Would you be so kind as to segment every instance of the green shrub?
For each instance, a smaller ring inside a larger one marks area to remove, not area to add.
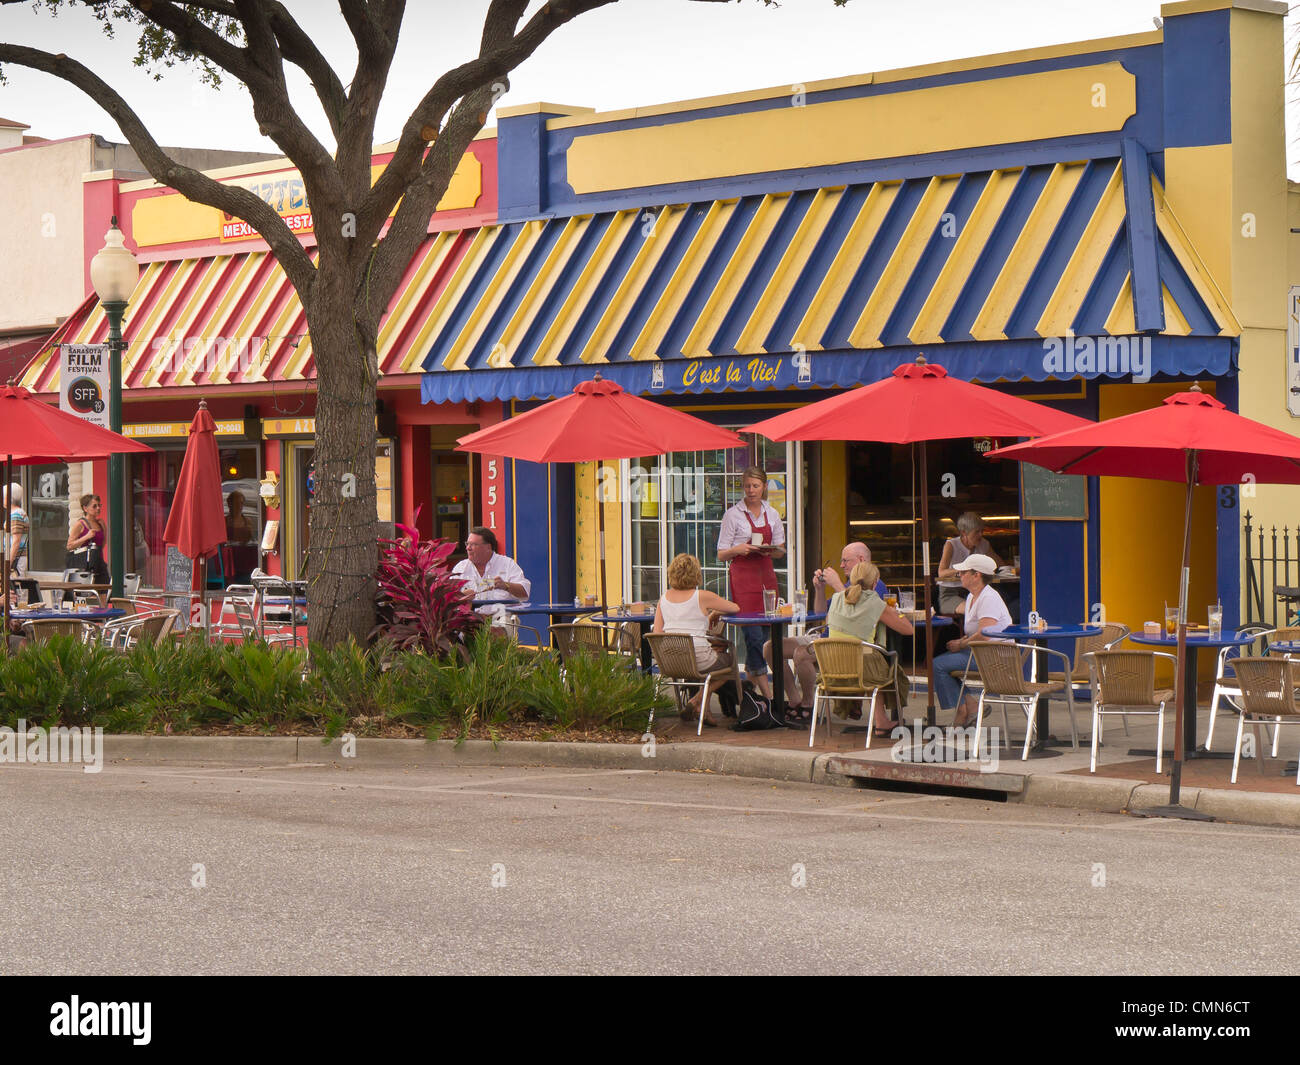
[[[539,662],[530,679],[530,703],[544,721],[553,723],[562,729],[604,727],[645,729],[651,712],[662,713],[672,708],[672,700],[665,695],[658,694],[654,677],[632,669],[610,657],[581,654],[570,658],[562,672],[559,663],[549,657]]]
[[[134,705],[141,691],[141,681],[131,670],[125,656],[69,636],[55,636],[44,642],[27,645],[16,654],[0,659],[0,704],[5,722],[13,727],[21,717],[33,724],[80,726],[105,725],[114,712],[127,710]]]
[[[379,645],[369,652],[350,638],[347,643],[331,648],[312,644],[308,680],[309,696],[324,722],[326,739],[330,739],[350,729],[360,735],[376,735],[393,711],[391,671],[382,670],[382,662],[391,655],[391,646]]]
[[[431,738],[437,738],[447,725],[451,716],[450,701],[445,696],[446,685],[453,683],[445,674],[458,667],[454,663],[437,659],[420,653],[403,653],[395,657],[391,668],[386,675],[390,686],[391,714],[393,718],[427,730]]]
[[[221,666],[226,684],[224,695],[235,725],[259,727],[269,731],[275,727],[317,720],[323,715],[312,699],[309,686],[303,679],[305,661],[301,652],[273,647],[259,641],[247,641],[224,649]]]
[[[193,632],[182,640],[136,645],[126,656],[132,671],[140,680],[142,688],[134,713],[124,716],[122,728],[129,731],[165,730],[169,725],[173,731],[187,731],[196,726],[227,720],[231,715],[227,695],[227,677],[221,665],[229,652],[226,645],[207,645],[201,633]],[[133,721],[137,728],[127,727]]]

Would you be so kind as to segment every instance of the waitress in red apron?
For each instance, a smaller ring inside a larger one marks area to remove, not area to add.
[[[719,532],[717,558],[729,563],[730,597],[744,613],[764,613],[763,589],[776,590],[778,586],[773,560],[785,556],[785,536],[779,515],[767,502],[767,476],[763,469],[752,466],[746,468],[742,476],[743,500],[724,513]],[[771,699],[772,688],[763,654],[766,631],[762,626],[744,626],[741,630],[744,636],[746,659],[746,673],[764,695]]]

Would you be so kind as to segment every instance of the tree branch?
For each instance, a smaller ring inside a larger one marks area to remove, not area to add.
[[[303,247],[272,208],[251,192],[235,185],[219,183],[200,172],[174,161],[161,149],[134,111],[120,95],[82,64],[63,55],[56,55],[23,46],[0,43],[0,63],[10,63],[51,74],[75,86],[101,106],[117,124],[153,178],[185,195],[189,200],[218,208],[247,222],[261,234],[299,293],[305,298],[310,293],[316,274],[315,268]]]

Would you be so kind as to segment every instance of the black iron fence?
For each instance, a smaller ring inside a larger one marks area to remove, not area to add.
[[[1295,611],[1290,605],[1278,602],[1276,588],[1300,585],[1300,526],[1293,530],[1284,525],[1280,532],[1275,525],[1266,531],[1262,524],[1256,531],[1253,527],[1252,516],[1248,510],[1245,514],[1244,536],[1245,578],[1243,624],[1267,624],[1273,627],[1287,626]]]

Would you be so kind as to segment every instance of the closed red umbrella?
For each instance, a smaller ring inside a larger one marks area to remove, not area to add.
[[[777,441],[843,440],[914,444],[921,444],[920,459],[924,611],[930,616],[930,535],[925,441],[980,436],[1035,436],[1090,424],[1086,420],[1022,398],[949,376],[945,368],[919,357],[914,362],[897,366],[888,378],[747,426],[743,431],[759,433]],[[929,724],[935,723],[935,704],[931,627],[926,625]]]
[[[1187,817],[1194,814],[1179,806],[1181,766],[1185,753],[1184,714],[1194,712],[1194,693],[1185,682],[1187,604],[1193,489],[1198,484],[1239,484],[1246,480],[1256,483],[1300,484],[1300,438],[1229,411],[1224,404],[1194,388],[1166,398],[1160,406],[993,451],[988,457],[1027,461],[1062,474],[1107,475],[1185,482],[1186,492],[1177,653],[1175,748],[1169,807],[1149,811]]]
[[[602,379],[598,372],[592,380],[579,383],[570,395],[552,401],[519,416],[458,439],[458,450],[504,456],[535,462],[580,462],[627,458],[684,450],[744,447],[744,441],[733,432],[671,408],[626,392],[618,383]],[[602,603],[605,600],[603,508],[596,499]]]
[[[215,435],[216,427],[204,401],[200,401],[199,408],[191,423],[186,449],[164,533],[164,542],[175,545],[186,558],[204,560],[215,553],[227,539],[219,455]]]
[[[103,458],[111,454],[152,451],[150,447],[122,436],[37,399],[31,392],[10,380],[0,391],[0,453],[5,456],[4,484],[12,483],[12,465],[44,464],[79,459]],[[4,631],[7,637],[9,623],[9,595],[11,563],[7,556],[10,540],[10,507],[6,507],[4,519],[3,614]],[[120,505],[120,501],[110,501],[111,505]],[[7,638],[3,642],[7,650]]]

